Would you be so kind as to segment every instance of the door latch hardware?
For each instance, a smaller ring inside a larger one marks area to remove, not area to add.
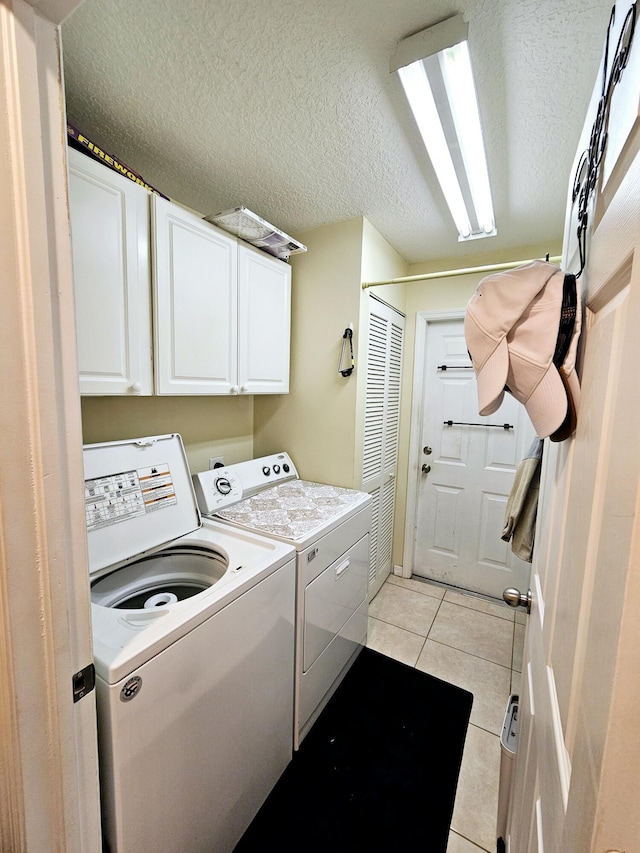
[[[430,455],[432,452],[432,448],[429,446],[425,446],[423,449],[423,453],[426,455]]]
[[[431,466],[425,463],[421,466],[422,473],[427,474],[430,472],[431,468]]]
[[[93,662],[86,667],[73,675],[72,679],[73,699],[74,703],[78,701],[93,690],[95,686],[95,668]]]
[[[521,593],[517,588],[508,588],[503,591],[503,599],[508,605],[515,608],[520,607],[525,607],[528,613],[530,613],[532,601],[532,596],[531,589],[528,589],[526,594]]]

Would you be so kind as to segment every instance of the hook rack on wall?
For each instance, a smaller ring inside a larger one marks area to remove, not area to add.
[[[345,378],[351,375],[355,367],[353,347],[353,323],[351,323],[344,331],[342,338],[342,348],[338,368],[338,372]],[[349,348],[348,358],[349,358],[348,366],[344,366],[345,358],[347,354],[347,344]]]

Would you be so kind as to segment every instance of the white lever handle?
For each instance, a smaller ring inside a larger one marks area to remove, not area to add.
[[[335,571],[335,579],[337,580],[342,574],[348,570],[350,564],[349,559],[347,559],[337,567]]]

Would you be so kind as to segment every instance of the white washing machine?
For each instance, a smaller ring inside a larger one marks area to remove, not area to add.
[[[202,527],[182,442],[178,434],[87,446],[84,450],[86,514],[90,568],[103,827],[107,852],[200,853],[205,850],[225,853],[232,850],[290,760],[293,747],[295,552],[293,547],[215,522]]]
[[[298,746],[367,641],[369,550],[372,497],[364,492],[301,480],[288,453],[280,453],[193,475],[196,493],[205,527],[213,517],[236,529],[250,530],[295,547],[297,553],[296,638],[294,749]]]

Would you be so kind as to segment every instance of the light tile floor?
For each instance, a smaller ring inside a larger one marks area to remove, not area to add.
[[[370,604],[369,613],[368,646],[378,651],[472,692],[474,699],[460,773],[447,853],[494,853],[496,849],[496,823],[500,761],[500,737],[506,705],[511,693],[518,693],[519,686],[526,615],[505,605],[448,589],[416,578],[406,579],[391,575]]]

